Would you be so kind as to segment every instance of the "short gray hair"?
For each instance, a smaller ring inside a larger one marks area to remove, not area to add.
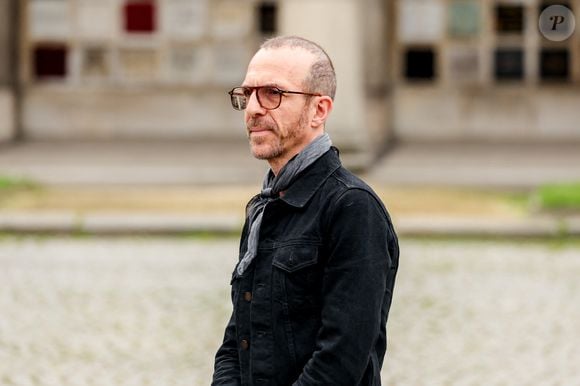
[[[336,89],[336,76],[333,64],[330,58],[326,52],[321,46],[314,42],[304,38],[296,36],[280,36],[266,40],[260,47],[260,49],[295,48],[303,49],[315,56],[315,61],[311,67],[308,75],[304,81],[305,91],[313,93],[318,93],[329,96],[334,100]]]

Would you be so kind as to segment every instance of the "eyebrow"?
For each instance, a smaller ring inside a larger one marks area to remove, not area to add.
[[[275,88],[283,89],[279,84],[275,83],[268,83],[258,86],[250,86],[242,84],[240,87],[277,87]]]

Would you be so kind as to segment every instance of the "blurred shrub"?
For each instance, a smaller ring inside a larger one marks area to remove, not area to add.
[[[580,210],[580,182],[576,183],[558,184],[550,184],[542,186],[538,189],[537,194],[539,202],[542,208],[551,209],[575,209]]]
[[[31,180],[25,178],[6,176],[0,176],[0,193],[24,190],[31,190],[40,188],[40,184]]]

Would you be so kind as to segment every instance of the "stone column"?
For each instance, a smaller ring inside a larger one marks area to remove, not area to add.
[[[333,111],[327,123],[327,129],[335,144],[348,155],[352,166],[363,166],[372,155],[371,139],[368,127],[368,118],[365,105],[364,49],[361,6],[365,3],[355,0],[281,0],[279,11],[279,33],[283,35],[298,35],[312,40],[320,44],[328,53],[333,61],[337,75],[337,92]]]
[[[392,92],[395,76],[393,59],[394,59],[393,41],[394,37],[394,24],[392,16],[394,15],[394,0],[360,0],[362,4],[362,9],[364,20],[362,27],[363,31],[362,43],[364,47],[364,56],[365,105],[367,116],[367,125],[371,141],[371,148],[375,153],[384,151],[393,139],[393,105]]]
[[[12,67],[15,62],[13,56],[15,53],[13,50],[14,38],[13,29],[17,25],[12,19],[13,11],[13,7],[16,6],[16,1],[0,1],[0,143],[9,141],[13,139],[15,135],[15,105],[14,86],[16,83],[14,78],[15,72]]]

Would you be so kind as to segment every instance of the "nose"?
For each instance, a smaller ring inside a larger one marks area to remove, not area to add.
[[[249,95],[245,111],[247,115],[253,116],[258,115],[262,115],[264,114],[266,110],[262,107],[258,101],[257,96],[257,92],[255,89],[250,96]]]

